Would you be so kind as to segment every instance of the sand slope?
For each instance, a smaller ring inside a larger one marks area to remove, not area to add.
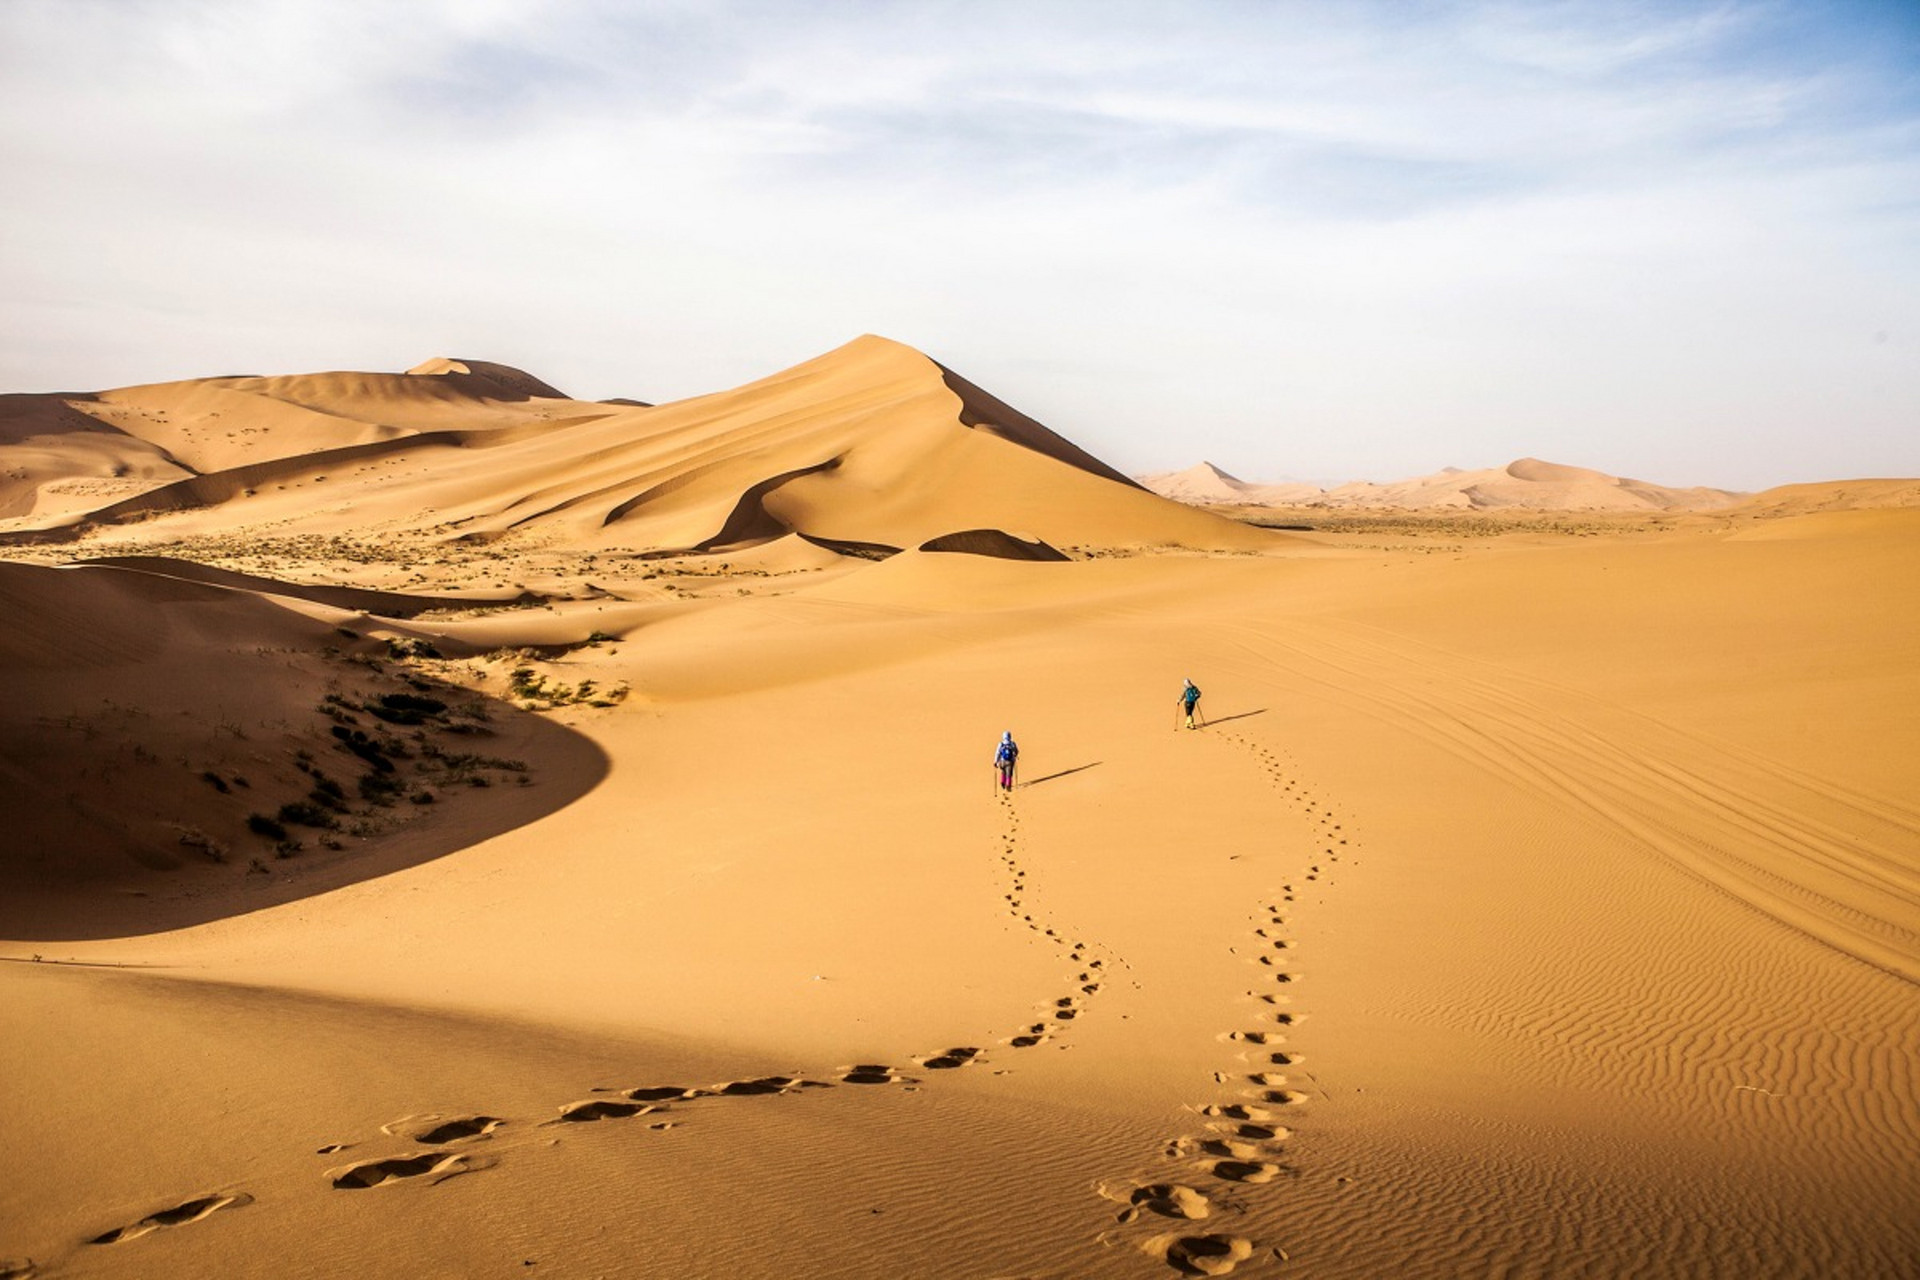
[[[1901,484],[1819,486],[1711,518],[1461,538],[1442,516],[1404,536],[1266,536],[1145,494],[906,348],[867,339],[759,384],[677,405],[577,407],[471,363],[391,379],[499,384],[471,419],[427,393],[393,435],[270,480],[0,561],[0,653],[16,689],[0,707],[0,1149],[33,1154],[0,1165],[0,1275],[1180,1276],[1702,1275],[1907,1277],[1920,1269],[1920,806],[1920,515]],[[995,789],[988,757],[1005,729],[1024,744],[1017,789]],[[372,392],[331,382],[276,394],[343,411]],[[1203,686],[1204,728],[1178,727],[1181,677]],[[1515,483],[1586,486],[1551,469]]]
[[[820,358],[732,391],[658,407],[566,402],[526,374],[474,362],[433,361],[403,375],[327,374],[275,379],[225,379],[101,394],[119,423],[194,474],[82,512],[62,503],[55,520],[17,521],[18,534],[173,515],[170,529],[195,534],[273,525],[290,533],[380,533],[399,538],[522,538],[657,552],[734,553],[789,538],[856,555],[886,554],[947,535],[984,528],[1052,544],[1171,545],[1218,549],[1269,546],[1274,536],[1173,504],[1147,493],[1071,443],[908,347],[868,336]]]

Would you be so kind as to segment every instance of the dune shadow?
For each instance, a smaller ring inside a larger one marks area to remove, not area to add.
[[[532,713],[504,706],[494,712],[502,726],[521,730],[515,749],[523,753],[533,781],[530,785],[465,788],[441,801],[433,823],[408,826],[364,841],[350,840],[340,852],[313,847],[287,862],[267,855],[259,861],[273,873],[249,876],[235,867],[185,867],[170,871],[147,871],[112,882],[82,882],[39,893],[26,886],[0,887],[0,938],[23,942],[83,941],[131,937],[192,927],[276,907],[420,866],[545,818],[588,794],[610,773],[610,759],[589,738]]]
[[[1042,776],[1042,777],[1025,781],[1018,784],[1023,788],[1032,787],[1096,767],[1104,762],[1097,761]]]
[[[610,760],[590,738],[533,710],[439,678],[435,667],[382,640],[293,612],[267,595],[133,566],[43,567],[0,563],[0,603],[9,616],[21,688],[0,711],[0,937],[15,943],[131,938],[246,915],[422,865],[547,817],[593,790],[610,772]]]
[[[1266,708],[1240,712],[1230,715],[1217,718],[1210,718],[1205,721],[1206,726],[1217,725],[1266,713]]]

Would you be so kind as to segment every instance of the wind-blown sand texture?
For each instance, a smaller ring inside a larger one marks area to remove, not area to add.
[[[4,403],[0,652],[11,688],[0,714],[0,1276],[417,1275],[1000,1277],[1619,1275],[1898,1277],[1920,1273],[1920,665],[1920,514],[1913,481],[1795,486],[1723,512],[1490,526],[1444,513],[1282,534],[1163,500],[916,352],[871,338],[739,390],[661,406],[576,402],[505,366],[434,360],[413,373],[230,379]],[[1003,729],[1023,744],[1017,788],[996,790],[989,757]],[[1181,678],[1203,687],[1203,728],[1178,727]]]

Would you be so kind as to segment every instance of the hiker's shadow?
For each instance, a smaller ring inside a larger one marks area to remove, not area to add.
[[[1032,787],[1096,767],[1102,763],[1098,761],[1063,770],[1038,778],[1029,780],[1018,784],[1024,788]]]
[[[1264,714],[1268,709],[1261,708],[1253,710],[1241,712],[1222,717],[1206,719],[1205,724],[1211,726],[1225,723],[1236,720]]]

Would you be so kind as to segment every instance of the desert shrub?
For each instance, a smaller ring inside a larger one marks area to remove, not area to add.
[[[386,746],[369,738],[364,731],[335,725],[331,731],[341,747],[359,757],[384,774],[395,770]]]
[[[280,822],[324,829],[334,825],[334,818],[326,809],[307,801],[284,803],[278,811],[277,817]]]
[[[193,827],[179,827],[179,843],[185,847],[196,849],[211,861],[222,864],[226,861],[228,851],[226,846]]]
[[[446,712],[447,704],[437,699],[402,693],[381,695],[378,701],[365,704],[365,710],[383,721],[402,726],[416,726],[424,724]]]
[[[254,833],[269,839],[284,840],[287,835],[285,827],[278,821],[258,812],[248,815],[247,828]]]
[[[229,793],[230,788],[226,781],[213,771],[209,770],[203,772],[201,777],[218,791],[223,794]]]
[[[399,710],[410,710],[430,714],[438,714],[447,710],[447,704],[437,699],[399,693],[381,695],[380,701],[383,706]]]
[[[386,640],[388,656],[396,659],[419,658],[439,659],[443,656],[432,643],[424,639],[408,637]]]

